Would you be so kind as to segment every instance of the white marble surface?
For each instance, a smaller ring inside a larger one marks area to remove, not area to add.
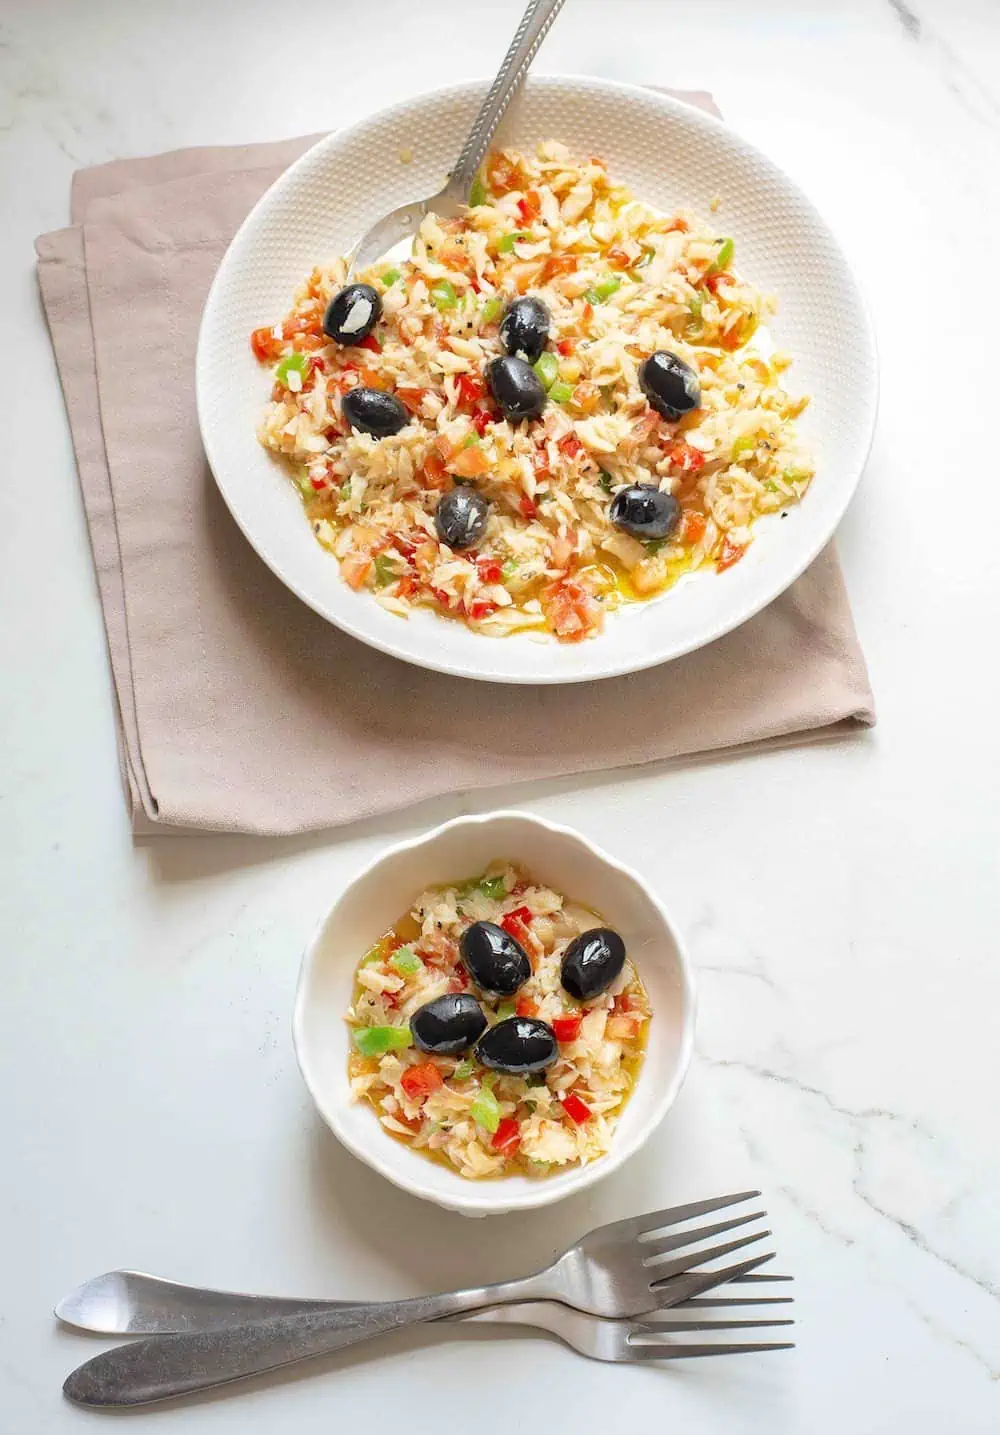
[[[33,283],[31,239],[65,222],[71,171],[115,156],[305,132],[438,81],[491,69],[515,20],[516,1],[355,4],[204,0],[4,0],[0,5],[0,388],[5,404],[0,583],[3,984],[0,990],[0,1424],[14,1435],[64,1435],[89,1419],[60,1401],[61,1377],[97,1346],[55,1329],[49,1308],[69,1286],[100,1270],[128,1263],[183,1279],[290,1293],[409,1293],[527,1266],[594,1219],[753,1182],[766,1190],[782,1267],[798,1276],[799,1347],[793,1354],[659,1370],[591,1366],[540,1339],[409,1338],[388,1349],[177,1412],[136,1415],[130,1430],[240,1431],[435,1428],[445,1390],[471,1429],[506,1431],[513,1397],[529,1398],[545,1428],[596,1432],[656,1424],[713,1435],[982,1434],[1000,1428],[997,869],[997,394],[1000,9],[995,0],[764,0],[750,7],[735,0],[570,0],[544,52],[543,67],[713,89],[730,120],[798,178],[841,232],[872,300],[883,354],[883,405],[868,476],[842,530],[841,551],[879,702],[880,724],[869,738],[838,746],[493,795],[578,825],[645,871],[662,889],[689,935],[702,983],[698,1055],[679,1104],[648,1151],[587,1198],[531,1218],[476,1225],[413,1203],[345,1156],[315,1123],[293,1064],[287,1020],[300,947],[329,891],[389,839],[485,801],[465,794],[397,819],[299,842],[181,839],[134,847],[119,793],[102,631],[61,401]]]

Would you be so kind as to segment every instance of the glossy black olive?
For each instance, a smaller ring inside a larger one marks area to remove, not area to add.
[[[382,312],[382,302],[379,294],[372,286],[365,284],[351,284],[338,292],[330,301],[323,320],[323,329],[328,336],[340,344],[348,346],[360,344],[370,333]]]
[[[462,550],[475,546],[482,538],[486,529],[489,511],[489,502],[474,489],[461,485],[443,495],[439,501],[435,513],[435,527],[440,540],[453,549]]]
[[[657,351],[647,358],[639,368],[639,383],[651,406],[667,419],[674,420],[700,405],[701,393],[698,375],[689,365],[669,351]]]
[[[484,990],[491,993],[508,996],[516,992],[531,976],[531,965],[525,952],[518,942],[500,926],[486,921],[476,921],[464,931],[460,939],[461,957],[474,981]]]
[[[483,1066],[495,1070],[518,1075],[528,1074],[544,1070],[558,1058],[559,1049],[553,1028],[539,1019],[515,1016],[498,1023],[487,1031],[476,1046],[476,1057]]]
[[[680,505],[673,496],[653,486],[636,484],[622,489],[614,496],[609,509],[609,516],[612,523],[620,529],[638,539],[662,539],[667,537],[676,526],[680,515]]]
[[[549,335],[550,315],[546,306],[536,298],[528,296],[516,300],[509,305],[501,321],[499,332],[500,341],[507,354],[520,357],[533,364],[543,351]]]
[[[514,422],[540,415],[546,404],[546,392],[541,381],[530,364],[520,358],[508,356],[494,359],[487,367],[487,378],[491,392],[507,418]]]
[[[400,400],[393,395],[377,389],[359,386],[348,391],[343,397],[342,404],[343,413],[353,428],[380,438],[396,434],[409,421],[410,415]]]
[[[424,1051],[442,1054],[455,1054],[466,1050],[476,1042],[487,1028],[487,1018],[475,997],[467,993],[447,993],[435,999],[418,1009],[410,1019],[409,1025],[416,1046]]]
[[[565,950],[561,965],[561,982],[566,991],[579,1000],[588,1000],[605,991],[622,971],[626,956],[625,945],[620,935],[610,928],[595,928],[587,931],[575,938]]]

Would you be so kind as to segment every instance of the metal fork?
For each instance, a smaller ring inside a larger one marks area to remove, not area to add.
[[[63,1392],[77,1403],[98,1406],[142,1404],[208,1388],[336,1350],[407,1325],[526,1300],[556,1300],[595,1315],[616,1318],[636,1316],[690,1299],[735,1274],[742,1274],[770,1257],[759,1257],[727,1271],[699,1271],[692,1269],[762,1239],[770,1231],[761,1231],[706,1248],[697,1244],[763,1216],[757,1211],[714,1224],[660,1235],[663,1230],[760,1195],[756,1191],[699,1202],[616,1222],[593,1231],[542,1272],[524,1279],[480,1288],[406,1300],[314,1309],[207,1331],[156,1337],[102,1353],[71,1373]]]
[[[428,211],[447,218],[467,203],[472,182],[511,100],[522,82],[540,46],[565,0],[531,0],[494,81],[478,113],[468,138],[442,189],[430,197],[398,207],[373,225],[360,239],[353,253],[348,278],[383,256],[396,244],[414,235]]]
[[[792,1343],[687,1343],[662,1337],[687,1333],[760,1329],[793,1325],[791,1318],[735,1319],[700,1318],[696,1313],[708,1308],[736,1309],[746,1306],[791,1304],[791,1298],[753,1295],[749,1281],[785,1281],[778,1275],[736,1275],[732,1281],[750,1292],[736,1296],[694,1298],[674,1306],[676,1312],[693,1314],[693,1319],[669,1319],[654,1311],[637,1323],[608,1320],[578,1312],[555,1302],[527,1302],[449,1318],[440,1323],[456,1326],[475,1324],[508,1324],[549,1332],[580,1353],[599,1361],[623,1362],[790,1349]],[[169,1334],[220,1329],[246,1319],[305,1312],[322,1305],[332,1309],[343,1303],[288,1299],[199,1288],[132,1271],[114,1271],[85,1283],[56,1307],[56,1315],[63,1322],[97,1334]]]

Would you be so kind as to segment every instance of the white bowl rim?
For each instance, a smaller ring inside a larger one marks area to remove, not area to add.
[[[532,686],[587,682],[622,676],[673,661],[714,642],[750,620],[784,593],[811,565],[833,537],[854,496],[869,459],[875,435],[879,395],[878,354],[870,306],[855,269],[834,231],[801,187],[773,160],[719,117],[654,86],[564,72],[549,72],[532,76],[527,83],[566,82],[585,90],[614,91],[640,99],[653,95],[666,109],[689,116],[694,109],[699,123],[725,133],[733,143],[780,174],[813,218],[830,232],[855,288],[865,340],[871,353],[871,387],[867,428],[861,456],[851,481],[842,485],[840,500],[824,526],[798,552],[798,558],[778,569],[772,579],[752,600],[736,606],[704,630],[671,644],[668,652],[617,660],[605,658],[595,671],[571,672],[495,673],[475,671],[440,656],[434,648],[417,652],[402,642],[388,641],[344,613],[335,616],[253,536],[217,475],[203,402],[204,335],[219,292],[225,283],[230,258],[259,210],[279,186],[292,182],[299,169],[310,164],[317,151],[350,137],[377,117],[404,116],[412,105],[432,97],[444,99],[484,85],[482,79],[461,79],[432,91],[419,91],[322,137],[284,171],[250,210],[230,242],[210,286],[199,328],[196,358],[196,403],[201,439],[215,483],[240,530],[260,558],[294,594],[327,621],[369,647],[416,666],[473,681]]]
[[[352,875],[317,924],[305,948],[298,977],[292,1023],[293,1044],[299,1070],[316,1109],[333,1134],[355,1156],[400,1189],[447,1209],[470,1215],[488,1215],[545,1207],[587,1188],[619,1168],[642,1147],[660,1125],[678,1095],[689,1068],[693,1052],[697,1010],[697,996],[692,963],[675,922],[648,883],[635,869],[613,857],[576,829],[519,809],[498,809],[488,813],[455,817],[428,831],[385,848],[359,871]],[[432,843],[449,831],[465,826],[485,826],[512,818],[583,844],[598,860],[634,884],[655,909],[674,943],[681,982],[682,1021],[675,1068],[644,1125],[617,1150],[613,1139],[610,1151],[594,1162],[561,1175],[548,1176],[518,1197],[502,1196],[503,1181],[468,1182],[468,1191],[445,1197],[401,1171],[392,1162],[355,1139],[336,1122],[336,1112],[323,1101],[307,1069],[304,1029],[307,992],[323,935],[349,892],[386,862],[400,854]]]

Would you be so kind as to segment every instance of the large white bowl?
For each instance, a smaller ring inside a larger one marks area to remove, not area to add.
[[[269,377],[250,354],[249,333],[287,312],[293,290],[315,264],[349,248],[371,222],[397,204],[435,192],[464,140],[484,87],[471,81],[407,101],[322,140],[277,181],[248,216],[222,261],[206,303],[197,356],[198,407],[205,449],[221,492],[251,544],[280,578],[316,611],[358,639],[421,666],[476,679],[523,683],[573,682],[613,676],[661,663],[708,643],[751,617],[791,584],[829,541],[854,492],[870,447],[878,395],[873,334],[851,270],[827,226],[795,185],[766,158],[711,116],[651,90],[581,76],[531,78],[504,124],[503,141],[528,147],[549,136],[584,154],[599,152],[613,174],[658,208],[689,206],[706,214],[714,196],[723,200],[717,223],[736,239],[739,268],[781,299],[773,337],[795,357],[792,385],[814,396],[802,426],[817,460],[817,477],[803,504],[763,523],[746,557],[725,574],[696,574],[651,603],[629,606],[608,618],[605,634],[577,646],[523,635],[491,640],[425,609],[401,620],[343,582],[336,561],[314,539],[297,496],[278,464],[255,440],[255,427],[269,391]]]
[[[479,1216],[548,1205],[589,1186],[618,1167],[641,1147],[673,1103],[689,1064],[693,1041],[695,1004],[692,974],[681,941],[665,910],[638,875],[612,859],[575,831],[514,810],[456,819],[415,840],[392,847],[356,878],[335,902],[305,952],[295,1004],[293,1036],[300,1069],[321,1117],[349,1150],[396,1185],[413,1194],[467,1215]],[[351,1002],[354,972],[360,955],[402,914],[425,887],[479,872],[497,857],[517,861],[536,878],[596,909],[622,936],[650,996],[652,1011],[646,1057],[637,1084],[616,1128],[609,1154],[587,1166],[537,1179],[518,1176],[475,1182],[409,1149],[384,1131],[370,1105],[351,1102],[347,1068],[351,1037],[342,1016]]]

